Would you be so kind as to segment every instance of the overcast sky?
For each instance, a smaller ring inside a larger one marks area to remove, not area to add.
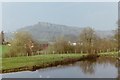
[[[92,27],[97,30],[112,30],[116,28],[117,28],[117,24],[116,24],[118,16],[118,7],[117,2],[81,2],[61,2],[45,2],[35,2],[27,3],[29,2],[23,3],[14,3],[10,2],[12,3],[2,3],[2,18],[3,30],[8,31],[14,31],[19,28],[31,25],[33,25],[39,22],[47,22],[59,24],[68,25],[72,26],[85,27],[89,26]]]

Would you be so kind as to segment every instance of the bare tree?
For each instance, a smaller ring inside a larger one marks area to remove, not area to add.
[[[92,52],[93,54],[92,49],[93,48],[95,41],[96,43],[97,36],[94,30],[95,29],[89,28],[91,27],[87,27],[85,28],[84,28],[80,34],[80,43],[82,43],[84,48],[87,52],[91,54]]]
[[[22,55],[26,55],[31,56],[32,54],[32,50],[34,46],[34,42],[31,35],[29,33],[25,32],[16,32],[14,38],[11,42],[11,51],[14,51],[16,54],[20,53]],[[14,49],[15,50],[13,50],[13,49]]]
[[[59,37],[61,38],[57,39],[54,45],[54,51],[60,53],[68,53],[69,51],[69,53],[74,51],[74,50],[73,46],[69,44],[67,40],[63,37]]]

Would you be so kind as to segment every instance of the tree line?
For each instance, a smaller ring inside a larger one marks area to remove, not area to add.
[[[28,32],[16,32],[14,35],[14,37],[11,41],[10,39],[11,46],[9,46],[9,51],[5,53],[3,53],[4,55],[4,57],[8,57],[25,56],[30,56],[34,55],[51,53],[54,54],[73,53],[82,53],[95,54],[103,52],[117,51],[118,49],[118,33],[116,29],[115,34],[116,35],[109,37],[103,38],[98,35],[97,35],[95,30],[89,27],[87,27],[83,29],[80,33],[78,37],[78,40],[76,40],[75,45],[70,41],[65,38],[66,37],[61,37],[57,39],[54,43],[55,44],[50,44],[46,49],[42,50],[41,49],[40,43],[36,40],[34,39],[33,38]]]
[[[115,34],[114,36],[108,37],[103,38],[98,35],[97,35],[95,30],[89,27],[85,28],[81,31],[81,32],[79,36],[79,38],[76,42],[76,45],[71,45],[71,43],[64,38],[66,37],[63,37],[59,39],[56,40],[55,44],[51,46],[47,49],[48,53],[82,53],[95,54],[103,52],[117,51],[118,49],[118,33],[116,29]]]

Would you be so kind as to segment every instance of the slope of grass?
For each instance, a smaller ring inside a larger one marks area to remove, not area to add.
[[[111,56],[118,57],[118,52],[113,52],[115,51],[111,52],[99,53],[99,55],[104,56]]]
[[[20,57],[5,58],[2,59],[2,69],[8,69],[21,67],[26,66],[43,65],[42,64],[52,63],[56,61],[63,61],[65,59],[72,58],[73,59],[77,59],[83,56],[84,55],[86,54],[48,54],[46,55],[38,55],[34,56]]]
[[[7,52],[9,52],[9,48],[10,49],[8,45],[0,45],[0,57],[2,57],[2,55],[3,55]]]
[[[7,45],[0,45],[0,52],[4,53],[9,51],[9,46]]]

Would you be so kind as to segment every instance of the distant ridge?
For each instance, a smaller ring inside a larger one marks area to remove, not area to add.
[[[55,39],[59,38],[57,37],[65,36],[65,38],[71,41],[73,41],[77,40],[78,37],[80,33],[83,28],[72,26],[63,25],[50,23],[46,22],[37,22],[39,23],[29,26],[27,26],[17,30],[18,31],[26,31],[30,33],[31,35],[32,33],[32,36],[36,39],[40,41],[46,41],[48,42],[55,41]],[[96,31],[97,34],[102,37],[112,36],[114,33],[113,31]],[[6,36],[8,38],[10,37],[10,33],[9,36],[7,33]]]

